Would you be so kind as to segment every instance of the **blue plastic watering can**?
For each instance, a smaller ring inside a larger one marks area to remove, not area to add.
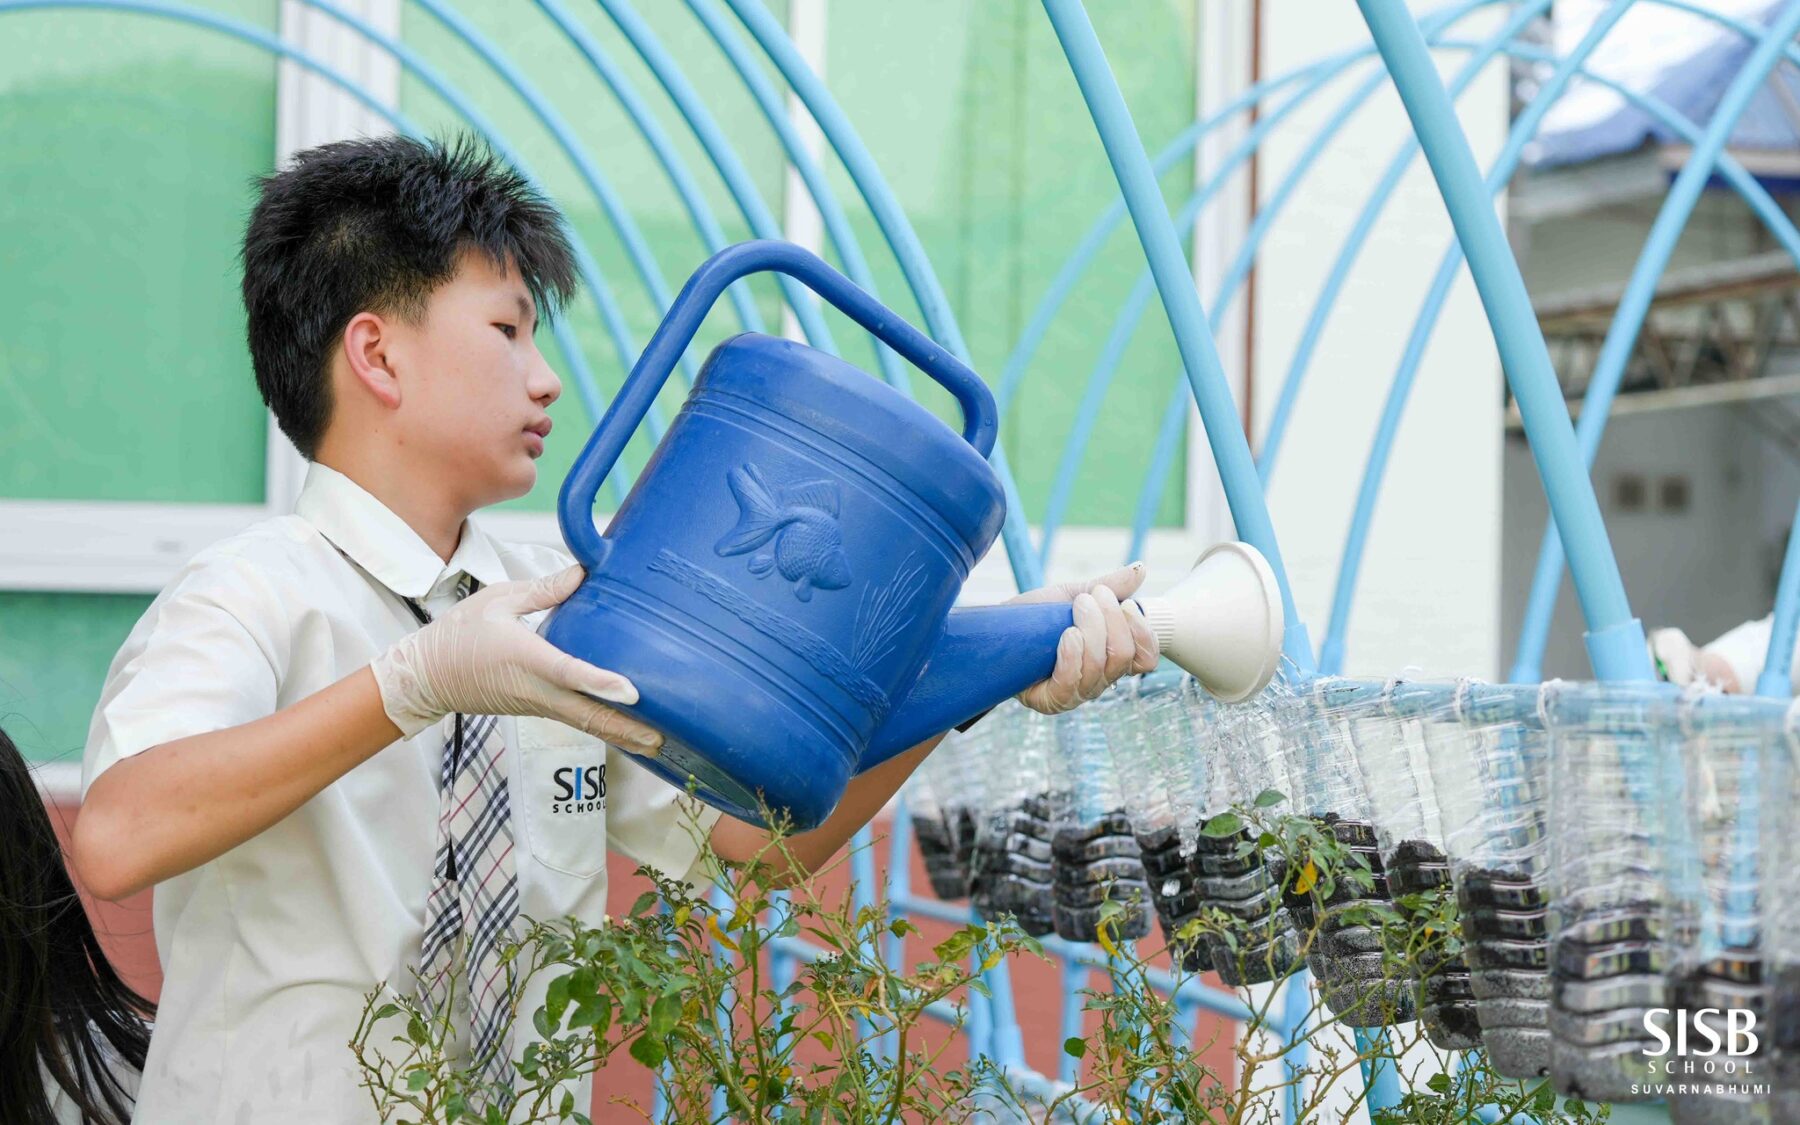
[[[991,707],[1051,673],[1058,637],[1072,622],[1068,604],[951,608],[962,585],[1000,531],[1005,507],[1001,484],[987,461],[998,431],[995,402],[977,374],[816,257],[791,243],[760,240],[726,248],[707,261],[687,282],[567,477],[558,500],[561,532],[588,575],[579,590],[548,617],[539,631],[560,649],[633,680],[641,700],[622,710],[664,733],[665,746],[643,765],[736,817],[761,824],[767,809],[804,831],[826,820],[852,776]],[[602,537],[592,517],[597,491],[714,302],[732,282],[761,271],[779,271],[803,283],[949,390],[963,412],[960,436],[919,404],[840,359],[794,342],[749,332],[724,341],[708,358],[685,403]],[[1163,641],[1177,645],[1194,618],[1166,599],[1140,599]],[[1267,667],[1272,672],[1282,630],[1277,596]],[[1264,602],[1275,587],[1264,563],[1256,579]]]

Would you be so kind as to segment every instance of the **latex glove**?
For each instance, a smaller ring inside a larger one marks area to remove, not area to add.
[[[502,583],[481,589],[437,619],[399,641],[371,664],[387,715],[408,738],[451,713],[547,717],[638,754],[655,755],[662,742],[661,734],[600,702],[635,704],[639,695],[630,680],[566,654],[536,634],[521,618],[558,605],[577,590],[583,578],[582,568],[577,566],[533,580]]]
[[[1658,677],[1667,682],[1683,686],[1690,684],[1695,680],[1700,669],[1700,651],[1680,628],[1667,627],[1652,631],[1648,638],[1649,655]]]
[[[1048,586],[1013,597],[1007,604],[1070,602],[1073,607],[1074,622],[1059,638],[1056,663],[1050,677],[1021,692],[1018,697],[1024,705],[1045,714],[1060,714],[1099,697],[1115,681],[1126,674],[1150,672],[1161,658],[1153,635],[1137,604],[1126,600],[1143,584],[1145,567],[1139,562],[1097,578]]]

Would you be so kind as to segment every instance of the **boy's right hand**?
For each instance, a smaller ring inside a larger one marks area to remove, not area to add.
[[[371,664],[387,717],[407,738],[452,713],[547,717],[638,754],[655,755],[663,742],[660,733],[596,700],[634,704],[639,694],[626,677],[585,663],[548,643],[519,619],[560,604],[580,586],[584,571],[577,565],[563,571],[534,580],[495,584],[472,595],[439,618],[398,642]]]

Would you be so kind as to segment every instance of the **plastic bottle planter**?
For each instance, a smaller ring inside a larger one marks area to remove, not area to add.
[[[1679,854],[1680,803],[1685,787],[1679,760],[1676,702],[1672,692],[1652,683],[1565,686],[1547,693],[1546,712],[1551,745],[1550,828],[1551,1078],[1561,1092],[1592,1101],[1643,1101],[1658,1047],[1643,1022],[1649,1010],[1672,1007],[1668,975],[1685,919],[1670,891],[1671,857]]]
[[[1052,798],[1053,834],[1052,838],[1053,916],[1056,934],[1070,941],[1096,941],[1103,904],[1113,902],[1124,909],[1111,936],[1117,939],[1138,939],[1148,934],[1152,911],[1149,888],[1141,853],[1124,806],[1120,772],[1110,744],[1128,731],[1128,724],[1116,722],[1128,701],[1116,690],[1087,706],[1052,719],[1058,751],[1053,760],[1060,766]]]
[[[1200,732],[1193,728],[1181,699],[1185,677],[1163,674],[1124,681],[1114,689],[1122,692],[1113,744],[1115,764],[1121,773],[1124,800],[1148,884],[1151,902],[1172,956],[1190,972],[1210,966],[1210,957],[1204,943],[1182,944],[1177,933],[1199,913],[1199,902],[1189,867],[1193,846],[1197,777],[1206,775],[1210,756],[1203,751]]]
[[[1452,721],[1445,711],[1458,686],[1452,682],[1395,682],[1384,691],[1380,711],[1355,711],[1350,720],[1357,761],[1370,794],[1377,839],[1391,894],[1397,902],[1417,894],[1428,904],[1433,894],[1450,894],[1451,881],[1448,858],[1443,848],[1444,832],[1430,770],[1427,726]],[[1467,1050],[1480,1046],[1480,1031],[1468,967],[1461,954],[1422,947],[1416,951],[1420,974],[1417,996],[1419,1019],[1430,1043],[1444,1050]]]
[[[972,753],[971,764],[986,774],[983,806],[977,815],[969,898],[985,918],[1011,913],[1027,933],[1041,937],[1053,931],[1050,800],[1047,785],[1051,737],[1047,719],[1012,702],[998,708],[968,732],[978,738],[964,744]]]
[[[1260,852],[1239,853],[1250,838],[1246,830],[1222,837],[1199,834],[1193,856],[1194,885],[1204,906],[1222,912],[1235,923],[1236,943],[1208,935],[1212,965],[1227,985],[1240,986],[1281,979],[1299,965],[1301,938],[1281,893],[1286,872],[1280,860]],[[1216,735],[1212,746],[1214,779],[1210,808],[1212,814],[1248,805],[1268,789],[1286,792],[1289,788],[1283,763],[1277,715],[1292,696],[1281,685],[1272,685],[1263,695],[1248,703],[1211,709]],[[1204,700],[1190,692],[1187,702],[1190,709],[1205,714]]]
[[[1800,869],[1800,826],[1796,825],[1795,809],[1800,809],[1800,702],[1788,708],[1780,734],[1763,742],[1758,785],[1763,798],[1758,826],[1760,884],[1769,890],[1760,900],[1763,973],[1769,987],[1773,1021],[1757,1026],[1768,1033],[1764,1049],[1772,1055],[1773,1122],[1800,1121],[1800,920],[1800,895],[1792,892],[1794,872]]]
[[[1464,952],[1482,1040],[1494,1068],[1503,1075],[1524,1079],[1547,1077],[1550,1068],[1547,880],[1548,759],[1537,686],[1493,685],[1466,680],[1425,727],[1429,761],[1462,921]]]
[[[1714,695],[1683,701],[1680,725],[1687,800],[1676,812],[1686,815],[1685,853],[1695,861],[1692,872],[1676,871],[1671,881],[1684,905],[1680,913],[1697,919],[1676,951],[1673,993],[1677,1009],[1752,1013],[1758,1049],[1748,1055],[1713,1057],[1713,1064],[1731,1063],[1736,1073],[1709,1077],[1709,1093],[1675,1093],[1669,1098],[1672,1119],[1680,1125],[1756,1125],[1794,1119],[1775,1117],[1774,1097],[1757,1093],[1755,1087],[1775,1082],[1770,980],[1764,971],[1765,902],[1760,861],[1762,821],[1780,805],[1769,803],[1766,759],[1784,740],[1785,702]],[[1791,876],[1784,874],[1780,885],[1784,896]],[[1685,1075],[1667,1079],[1686,1083]]]
[[[1323,679],[1314,682],[1300,702],[1301,721],[1291,742],[1290,771],[1305,773],[1309,807],[1347,853],[1351,864],[1360,860],[1373,874],[1373,888],[1363,890],[1341,878],[1328,897],[1321,898],[1316,890],[1295,906],[1315,919],[1302,929],[1318,928],[1307,962],[1319,981],[1324,1000],[1341,1021],[1352,1027],[1373,1027],[1415,1019],[1417,982],[1393,975],[1385,955],[1382,929],[1358,921],[1354,907],[1391,900],[1387,877],[1374,828],[1372,806],[1356,763],[1351,719],[1382,714],[1384,685],[1351,680]]]
[[[906,799],[914,834],[933,894],[944,901],[957,901],[968,896],[975,831],[975,811],[969,802],[973,795],[966,781],[970,733],[952,733],[921,765],[907,784]]]

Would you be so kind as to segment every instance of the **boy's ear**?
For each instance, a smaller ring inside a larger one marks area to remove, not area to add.
[[[352,377],[382,405],[390,409],[398,408],[401,401],[400,383],[391,352],[396,341],[391,326],[378,314],[366,311],[357,314],[346,326],[342,339],[344,352]]]

